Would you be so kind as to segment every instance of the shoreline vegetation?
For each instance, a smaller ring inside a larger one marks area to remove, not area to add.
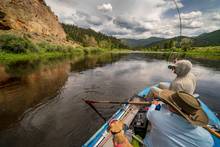
[[[185,51],[181,49],[174,48],[176,49],[162,49],[158,50],[146,49],[134,50],[121,48],[117,49],[111,48],[89,47],[81,47],[83,46],[76,47],[69,45],[63,45],[65,44],[59,45],[45,41],[43,42],[37,42],[35,43],[29,39],[25,37],[20,37],[15,35],[9,34],[3,34],[5,35],[0,35],[0,63],[7,63],[20,61],[35,60],[49,59],[62,57],[69,56],[81,56],[93,54],[105,53],[109,52],[110,53],[167,53],[172,54],[170,53],[181,54],[185,54],[190,57],[210,59],[216,60],[220,60],[220,46],[212,47],[194,47],[186,51]]]
[[[21,61],[32,60],[47,59],[63,57],[68,56],[79,56],[91,54],[96,54],[109,51],[109,49],[100,48],[96,47],[83,47],[79,46],[75,47],[74,45],[68,44],[69,45],[63,44],[59,44],[43,41],[45,42],[35,42],[26,37],[16,36],[18,35],[6,34],[2,34],[4,35],[0,35],[0,63],[7,63]]]

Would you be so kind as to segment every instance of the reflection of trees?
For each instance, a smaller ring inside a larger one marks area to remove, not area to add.
[[[220,64],[219,60],[213,60],[198,58],[193,58],[192,62],[196,63],[202,66],[214,69],[214,70],[219,71],[220,69]]]
[[[5,79],[2,78],[0,82],[0,130],[8,126],[19,118],[20,115],[29,108],[39,103],[43,99],[47,98],[54,97],[60,89],[64,84],[67,79],[70,68],[69,63],[61,63],[51,66],[41,66],[40,68],[33,70],[29,70],[32,72],[28,75],[27,69],[32,69],[32,67],[26,66],[26,70],[22,76],[22,72],[16,75],[12,76],[10,75],[12,71],[22,71],[22,69],[12,69],[14,70],[8,69],[4,70],[1,66],[0,75],[4,75]],[[5,71],[11,70],[9,74]],[[25,67],[24,65],[21,67]]]
[[[7,64],[5,67],[5,69],[8,74],[13,77],[18,77],[30,74],[30,73],[34,72],[39,69],[41,64],[40,60],[36,60],[34,61],[21,61],[13,63]]]
[[[97,55],[87,56],[84,58],[78,61],[71,64],[71,71],[79,71],[77,72],[83,71],[88,69],[92,69],[96,67],[100,67],[110,63],[112,63],[118,60],[122,57],[126,55],[127,54],[100,54],[102,55]]]
[[[145,54],[145,56],[147,59],[156,59],[163,60],[172,61],[177,58],[178,59],[188,59],[192,61],[194,63],[200,64],[201,65],[205,67],[214,68],[212,69],[218,70],[220,69],[219,62],[219,60],[212,60],[212,58],[213,57],[209,56],[206,55],[205,59],[203,55],[193,55],[182,53],[149,53]]]
[[[13,63],[8,64],[4,66],[0,66],[0,125],[0,129],[3,129],[8,126],[12,123],[18,120],[19,117],[28,109],[36,105],[46,98],[51,98],[57,95],[59,91],[64,84],[68,77],[68,73],[70,69],[76,71],[80,71],[111,63],[119,59],[121,55],[105,54],[106,55],[87,56],[84,58],[71,58],[41,61],[24,61]]]
[[[28,109],[40,103],[43,99],[50,98],[56,96],[61,88],[65,83],[67,79],[70,68],[74,71],[81,71],[99,66],[102,66],[108,63],[111,63],[119,59],[123,55],[104,54],[106,55],[101,55],[87,56],[84,58],[80,58],[61,59],[42,61],[25,61],[13,63],[4,66],[0,66],[0,126],[0,130],[8,126],[17,121],[20,116]]]
[[[185,59],[186,58],[186,54],[180,53],[174,53],[170,52],[172,53],[149,53],[145,54],[145,57],[152,59],[156,59],[163,60],[172,61],[177,58],[178,59]]]

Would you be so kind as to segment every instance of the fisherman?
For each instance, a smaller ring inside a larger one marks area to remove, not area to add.
[[[191,72],[192,67],[192,63],[188,60],[179,60],[174,62],[176,63],[172,65],[169,65],[168,68],[172,70],[177,76],[176,77],[171,83],[171,84],[163,82],[160,83],[158,87],[151,87],[151,91],[147,97],[152,97],[152,94],[157,97],[162,90],[164,89],[168,89],[174,91],[183,91],[188,93],[192,95],[195,91],[196,87],[196,79],[195,75]]]
[[[147,134],[144,140],[145,145],[148,147],[177,147],[175,146],[182,147],[209,147],[213,146],[214,142],[212,137],[210,133],[201,126],[207,126],[208,122],[208,118],[204,111],[201,109],[200,104],[196,98],[191,95],[181,91],[175,93],[169,90],[163,90],[159,96],[162,102],[159,102],[159,104],[156,104],[157,100],[154,105],[153,103],[147,113],[147,117],[150,122],[151,126],[151,130]]]

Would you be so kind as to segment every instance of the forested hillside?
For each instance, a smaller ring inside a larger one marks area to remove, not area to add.
[[[169,39],[163,38],[152,37],[145,39],[121,39],[123,43],[130,47],[131,48],[148,48],[154,50],[164,49],[168,49],[180,46],[180,42],[181,44],[181,46],[202,47],[209,46],[220,46],[220,30],[217,30],[209,33],[205,33],[195,37],[191,37],[183,36],[181,38],[181,43],[180,41],[180,37],[168,38]]]
[[[122,43],[120,40],[110,36],[107,36],[99,32],[95,32],[94,30],[90,29],[86,29],[78,27],[74,25],[63,24],[63,27],[67,35],[67,39],[75,41],[81,44],[86,47],[90,46],[94,47],[109,48],[127,48],[127,46],[122,44]]]
[[[220,30],[219,30],[208,33],[205,33],[200,35],[196,37],[192,37],[182,36],[181,39],[181,46],[185,46],[197,47],[214,46],[220,46]],[[160,49],[168,49],[173,47],[177,47],[179,44],[180,38],[178,37],[173,37],[175,38],[166,39],[156,42],[146,45],[145,48]]]
[[[152,37],[145,39],[130,39],[124,38],[120,40],[122,40],[122,44],[123,43],[131,48],[142,48],[150,44],[160,41],[164,40],[164,38]]]
[[[193,46],[220,46],[220,30],[218,30],[213,32],[207,33],[202,34],[197,37],[194,38]]]

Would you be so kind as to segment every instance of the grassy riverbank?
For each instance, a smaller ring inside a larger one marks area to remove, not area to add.
[[[94,54],[110,51],[110,49],[99,48],[93,47],[81,47],[79,46],[77,47],[71,44],[59,44],[59,45],[52,43],[44,41],[45,42],[34,42],[26,37],[20,37],[15,35],[7,34],[3,34],[5,35],[0,35],[0,62],[3,63],[7,63],[20,61],[33,60],[39,60],[46,59],[63,57],[68,56],[79,56],[83,55]]]
[[[173,53],[184,54],[190,57],[210,59],[220,60],[220,46],[212,47],[195,47],[189,50],[185,51],[184,51],[180,49],[161,49],[156,51],[154,50],[145,49],[140,51],[135,51],[127,49],[119,49],[91,47],[81,47],[79,46],[77,47],[73,45],[69,44],[59,44],[59,45],[44,41],[45,42],[34,42],[26,37],[19,37],[14,35],[8,34],[4,34],[6,35],[0,35],[0,63],[8,63],[20,61],[36,60],[40,60],[56,58],[70,56],[80,56],[92,54],[103,53],[107,52],[114,53],[131,53],[135,52],[152,53]]]
[[[33,53],[35,52],[25,53],[21,53],[17,54],[8,52],[0,52],[0,63],[8,63],[20,61],[37,60],[51,59],[54,58],[66,57],[81,56],[91,54],[96,54],[101,53],[106,51],[104,49],[94,48],[74,48],[72,51],[68,52],[55,51],[47,52],[41,52]]]
[[[36,52],[20,53],[4,52],[0,51],[0,63],[8,63],[20,61],[26,61],[41,60],[57,58],[80,56],[81,56],[93,54],[108,53],[106,52],[113,53],[149,53],[162,54],[166,53],[167,54],[171,54],[175,53],[176,54],[185,55],[186,57],[199,58],[205,59],[220,60],[220,50],[215,47],[211,48],[209,48],[205,47],[196,49],[192,51],[185,52],[179,51],[180,52],[173,51],[175,52],[168,51],[170,52],[160,51],[156,51],[158,52],[152,51],[134,51],[126,49],[112,49],[112,50],[100,48],[74,48],[70,49],[68,46],[69,50],[57,51],[44,51]]]

